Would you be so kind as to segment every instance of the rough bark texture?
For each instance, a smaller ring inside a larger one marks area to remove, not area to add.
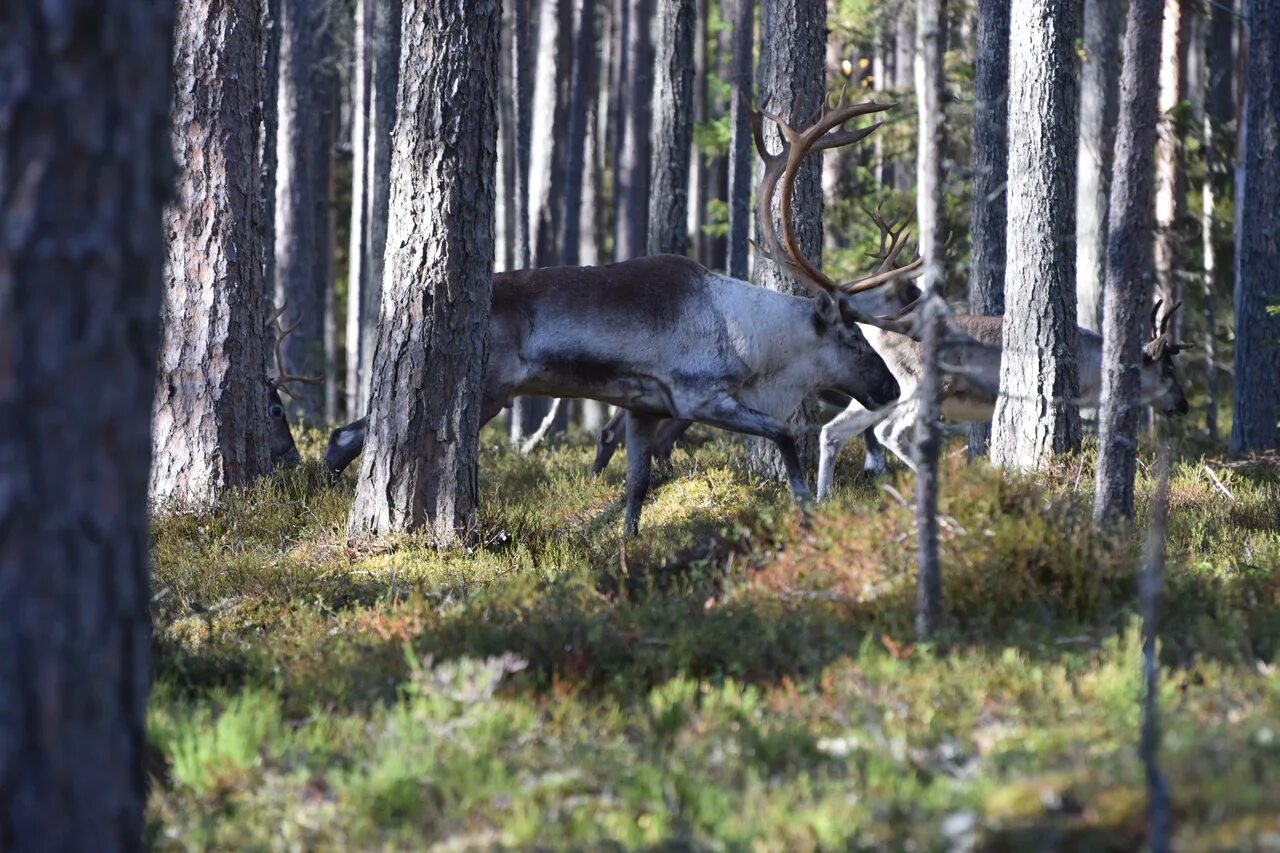
[[[350,230],[348,262],[346,334],[346,415],[349,421],[363,416],[364,403],[360,396],[360,346],[363,299],[367,285],[366,244],[368,237],[366,218],[368,210],[367,158],[371,55],[369,41],[373,32],[372,19],[377,0],[356,0],[354,19],[354,58],[350,73],[351,79],[352,170]]]
[[[761,48],[757,87],[762,104],[786,119],[793,127],[803,127],[812,117],[825,96],[826,6],[824,0],[761,0]],[[805,256],[819,263],[823,247],[821,166],[819,158],[807,159],[798,170],[792,204],[792,216],[797,246]],[[806,469],[814,467],[817,451],[816,436],[808,425],[817,422],[817,402],[809,399],[792,418],[801,460]],[[787,293],[807,296],[807,291],[774,262],[758,257],[752,277],[757,284]],[[750,443],[749,466],[757,473],[774,478],[785,476],[781,458],[772,442],[753,438]],[[767,123],[766,140],[773,151],[781,150],[776,129]]]
[[[1181,0],[1165,0],[1161,42],[1161,62],[1159,78],[1159,106],[1162,117],[1159,127],[1156,166],[1156,223],[1154,256],[1158,297],[1169,307],[1181,299],[1181,287],[1178,276],[1183,264],[1183,252],[1179,244],[1184,237],[1177,232],[1186,214],[1186,180],[1182,134],[1187,129],[1179,126],[1176,114],[1179,105],[1186,97],[1185,28]],[[1178,314],[1174,316],[1174,339],[1181,337],[1175,332],[1182,325]]]
[[[1244,17],[1249,21],[1241,154],[1237,168],[1236,213],[1235,327],[1236,334],[1233,421],[1229,446],[1233,453],[1274,447],[1280,444],[1280,410],[1274,385],[1280,370],[1280,314],[1273,313],[1280,299],[1280,210],[1274,202],[1280,195],[1280,8],[1264,0],[1244,0]]]
[[[440,542],[450,542],[473,529],[477,497],[476,464],[492,275],[497,116],[496,103],[500,9],[496,0],[454,0],[442,4],[410,0],[404,10],[399,116],[394,137],[387,268],[373,372],[368,437],[347,532],[357,537],[423,529]]]
[[[979,315],[995,315],[1003,312],[1006,256],[1005,246],[1007,225],[1006,185],[1008,158],[1007,133],[1008,107],[1010,0],[989,0],[979,4],[976,33],[974,124],[972,142],[971,231],[971,259],[968,298],[970,312]],[[991,427],[989,422],[971,424],[969,432],[969,452],[971,456],[985,455],[989,443]]]
[[[288,325],[301,321],[283,345],[288,371],[312,376],[325,374],[324,324],[326,295],[332,288],[332,226],[331,217],[333,158],[332,150],[337,120],[337,78],[334,36],[336,10],[328,0],[281,0],[275,225],[275,294],[277,306],[288,302],[282,321]],[[322,391],[309,386],[298,386],[295,410],[300,419],[316,424],[322,421]]]
[[[269,470],[267,395],[263,392],[267,368],[263,272],[263,235],[270,230],[264,216],[267,207],[256,197],[263,147],[257,135],[262,131],[263,47],[262,19],[239,15],[236,10],[210,0],[183,0],[178,6],[174,51],[175,84],[171,133],[178,169],[175,199],[164,215],[168,241],[163,308],[164,333],[153,412],[152,500],[160,504],[195,505],[208,501],[220,488],[244,485]]]
[[[161,214],[173,172],[167,134],[172,4],[155,0],[85,0],[56,4],[17,1],[0,8],[0,304],[0,729],[0,849],[12,853],[87,850],[141,850],[146,783],[143,766],[150,655],[147,476],[150,454],[149,404],[154,391],[163,255]]]
[[[618,96],[622,103],[619,148],[615,169],[615,260],[625,260],[644,255],[647,247],[648,213],[650,186],[653,61],[653,43],[650,31],[653,0],[625,0],[626,13],[622,86]]]
[[[1098,332],[1102,322],[1102,289],[1105,278],[1105,260],[1108,229],[1107,218],[1116,125],[1119,112],[1119,80],[1121,73],[1121,43],[1124,19],[1124,0],[1084,0],[1084,55],[1081,68],[1076,218],[1077,324]]]
[[[1070,4],[1017,2],[1012,7],[1009,124],[1008,207],[1007,262],[1000,395],[994,414],[992,458],[999,465],[1033,467],[1050,455],[1078,449],[1081,429],[1077,404],[1078,380],[1074,261],[1075,156],[1076,146],[1075,14]]]
[[[267,303],[272,303],[274,299],[275,265],[275,241],[274,212],[277,162],[278,102],[280,31],[280,0],[258,0],[257,9],[262,35],[261,53],[262,85],[260,100],[260,122],[257,157],[260,164],[260,181],[257,193],[261,209],[260,220],[263,224],[263,238],[262,255],[263,275],[261,281]]]
[[[1131,518],[1140,413],[1140,369],[1154,279],[1151,236],[1154,228],[1154,154],[1158,121],[1157,96],[1161,0],[1131,0],[1125,34],[1119,124],[1116,137],[1104,299],[1102,400],[1098,418],[1099,446],[1093,519],[1100,525]]]
[[[752,214],[751,195],[755,161],[747,106],[752,94],[752,85],[755,0],[730,0],[733,30],[731,66],[729,176],[727,259],[727,272],[732,277],[745,280],[749,274],[749,243]]]
[[[942,168],[943,68],[945,9],[944,0],[916,0],[919,40],[915,69],[919,135],[918,139],[917,206],[921,251],[925,264],[923,317],[925,330],[921,348],[923,367],[919,388],[920,402],[915,428],[917,474],[916,491],[917,562],[918,568],[915,625],[919,639],[930,640],[940,626],[942,611],[942,591],[938,550],[938,468],[941,379],[938,363],[938,347],[945,311],[939,292],[943,268],[943,239],[940,231],[943,201]]]
[[[648,254],[685,253],[688,245],[688,192],[693,122],[693,55],[696,8],[693,0],[658,0],[656,55],[653,107],[654,112],[648,233]]]

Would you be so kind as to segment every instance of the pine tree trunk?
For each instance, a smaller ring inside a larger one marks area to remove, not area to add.
[[[263,280],[267,206],[254,196],[262,170],[262,145],[264,76],[261,58],[265,49],[261,18],[239,16],[236,10],[207,0],[183,0],[178,6],[174,48],[175,90],[171,124],[178,171],[174,200],[164,215],[168,241],[162,314],[164,330],[153,412],[152,502],[162,505],[201,505],[223,488],[245,485],[270,469],[265,378],[268,372]]]
[[[263,224],[262,263],[263,273],[261,281],[267,305],[274,303],[275,275],[275,238],[274,215],[277,161],[279,62],[280,42],[280,0],[258,0],[257,8],[262,36],[261,50],[262,86],[260,98],[260,121],[256,155],[261,177],[257,191],[260,220]]]
[[[1123,0],[1084,0],[1084,56],[1081,69],[1076,217],[1077,325],[1099,332],[1102,319],[1102,289],[1105,278],[1105,264],[1108,223],[1107,217],[1116,124],[1119,110],[1119,85],[1124,14]]]
[[[729,165],[727,272],[732,277],[746,281],[749,274],[749,249],[750,225],[753,215],[751,198],[755,161],[748,111],[748,106],[752,93],[752,77],[755,0],[731,0],[732,28]]]
[[[542,0],[540,6],[533,104],[531,163],[530,170],[534,265],[538,267],[556,266],[563,262],[558,240],[562,235],[566,173],[566,137],[569,113],[568,82],[572,74],[572,0]]]
[[[1280,192],[1280,8],[1264,0],[1245,0],[1243,6],[1247,29],[1247,63],[1241,133],[1241,155],[1237,166],[1236,217],[1235,324],[1236,341],[1232,432],[1228,447],[1235,453],[1280,446],[1280,414],[1274,382],[1280,371],[1280,316],[1273,307],[1280,303],[1280,279],[1275,275],[1280,266],[1280,208],[1274,203]]]
[[[1098,417],[1099,449],[1095,488],[1094,521],[1101,526],[1132,518],[1138,431],[1142,406],[1140,398],[1140,369],[1153,281],[1151,236],[1154,229],[1154,153],[1156,142],[1161,0],[1131,0],[1125,33],[1120,109],[1110,201],[1107,274],[1104,296],[1102,399]]]
[[[620,148],[615,174],[616,209],[615,238],[616,260],[626,260],[646,254],[650,187],[652,103],[654,54],[651,33],[653,0],[624,0],[627,8],[624,72],[622,83],[625,106],[621,115]]]
[[[902,2],[894,25],[895,31],[895,88],[899,93],[906,94],[914,91],[914,71],[916,40],[915,4],[908,2]],[[915,169],[899,154],[895,159],[893,173],[895,190],[904,193],[914,192]]]
[[[694,0],[658,0],[656,42],[657,54],[655,66],[653,140],[651,166],[652,184],[649,203],[648,254],[674,253],[686,254],[688,241],[688,189],[692,136],[694,67],[693,62],[694,34],[696,22]]]
[[[979,4],[975,54],[975,99],[972,147],[971,226],[971,261],[968,299],[970,312],[979,315],[1003,314],[1006,255],[1005,246],[1007,223],[1006,189],[1008,150],[1006,133],[1008,110],[1010,0],[990,0]],[[985,455],[990,441],[991,424],[984,422],[971,424],[969,432],[969,457]]]
[[[1012,6],[1009,120],[1008,208],[1018,216],[1009,218],[1007,233],[1007,267],[1000,390],[994,416],[992,458],[998,465],[1028,468],[1041,464],[1051,454],[1075,451],[1080,445],[1081,427],[1076,399],[1079,394],[1074,262],[1075,162],[1076,146],[1075,13],[1069,4],[1018,2]]]
[[[352,150],[352,200],[348,262],[348,281],[346,329],[346,415],[349,421],[363,416],[364,403],[360,396],[361,330],[364,292],[368,285],[367,253],[369,193],[367,157],[369,133],[372,58],[369,42],[373,32],[373,13],[378,0],[356,0],[354,20],[354,58],[351,70]]]
[[[147,475],[151,450],[148,411],[154,393],[163,261],[162,211],[172,176],[167,124],[171,95],[169,65],[173,4],[149,0],[52,3],[18,2],[0,12],[0,197],[0,413],[0,697],[0,849],[13,853],[73,850],[142,850],[146,781],[143,764],[151,659]]]
[[[400,99],[393,149],[387,268],[373,373],[368,436],[347,533],[354,537],[422,530],[442,544],[473,531],[477,500],[477,460],[492,275],[497,118],[496,106],[500,8],[495,0],[471,0],[463,16],[450,7],[412,0],[404,6]]]
[[[293,374],[324,375],[325,362],[324,330],[326,293],[332,289],[332,237],[331,233],[332,145],[336,130],[336,60],[333,34],[335,13],[328,0],[281,0],[281,25],[275,225],[276,305],[288,304],[281,322],[299,325],[284,344],[286,366]],[[321,423],[323,394],[304,385],[297,390],[296,413],[304,422]]]
[[[402,18],[402,0],[378,0],[373,19],[374,31],[371,46],[372,53],[369,134],[366,151],[367,183],[369,187],[369,210],[366,220],[369,231],[366,285],[361,312],[361,381],[360,398],[362,410],[367,411],[371,385],[374,350],[377,338],[389,221],[390,185],[393,131],[396,123],[400,65]]]
[[[917,157],[917,206],[921,253],[925,263],[923,319],[925,332],[921,342],[922,366],[919,409],[915,426],[917,475],[916,482],[917,571],[916,634],[922,640],[931,639],[941,625],[942,595],[938,549],[938,470],[941,376],[937,360],[946,307],[940,296],[943,268],[943,240],[941,229],[943,198],[942,172],[945,27],[945,0],[917,0],[917,31],[919,35],[915,72],[919,131]]]
[[[531,238],[529,207],[532,140],[532,110],[533,106],[535,57],[533,53],[531,0],[512,0],[513,20],[512,90],[514,101],[515,146],[513,155],[515,174],[514,217],[516,228],[514,236],[514,263],[516,269],[527,269],[533,265],[533,246]]]
[[[589,224],[594,208],[593,199],[591,212],[584,209],[584,200],[588,194],[586,183],[594,179],[586,173],[587,162],[593,148],[590,130],[597,83],[595,0],[574,4],[572,40],[573,60],[569,81],[568,114],[565,138],[565,185],[561,231],[558,240],[561,252],[561,264],[578,265],[581,261],[584,213]]]
[[[766,103],[794,127],[805,126],[825,97],[826,6],[824,0],[761,0],[761,47],[757,89],[762,103]],[[798,169],[792,205],[792,218],[797,247],[804,256],[819,260],[823,246],[821,168],[818,158],[809,158]],[[816,435],[806,425],[817,422],[817,402],[810,398],[791,418],[802,463],[807,470],[814,466],[817,452]],[[748,467],[762,476],[779,479],[785,474],[780,457],[773,443],[753,438],[749,444]],[[781,292],[807,296],[807,291],[774,262],[758,257],[753,278],[756,283]],[[769,126],[765,138],[773,151],[780,149],[776,128]]]
[[[1159,85],[1159,106],[1162,118],[1159,129],[1156,169],[1156,222],[1154,260],[1157,279],[1157,295],[1168,309],[1182,298],[1178,274],[1183,264],[1178,231],[1186,212],[1186,187],[1183,144],[1181,138],[1184,128],[1179,127],[1175,112],[1186,96],[1185,31],[1181,0],[1165,0],[1161,42],[1162,46]],[[1177,331],[1181,326],[1180,314],[1174,320],[1174,338],[1181,338]]]
[[[693,119],[696,125],[705,125],[710,116],[710,80],[713,74],[709,61],[710,0],[697,0],[697,19],[694,38],[694,59],[695,69]],[[693,248],[693,256],[700,263],[706,264],[708,255],[708,238],[704,229],[710,223],[709,156],[699,148],[693,152],[694,166],[690,189]],[[732,0],[717,7],[719,12],[735,29],[739,26],[735,10],[740,0]],[[751,34],[750,30],[745,34],[750,45]]]

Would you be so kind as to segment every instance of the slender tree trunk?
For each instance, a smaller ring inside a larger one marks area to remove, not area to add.
[[[270,470],[266,392],[267,361],[263,239],[268,230],[265,205],[256,197],[265,146],[258,137],[265,125],[262,93],[264,88],[262,19],[206,0],[184,0],[178,6],[174,48],[175,92],[172,114],[172,144],[179,165],[175,198],[164,217],[168,241],[162,313],[164,329],[153,412],[152,501],[160,505],[200,505],[225,487],[242,486]]]
[[[900,5],[898,15],[894,24],[896,57],[895,58],[895,89],[903,94],[913,91],[916,37],[915,3],[904,2]],[[893,171],[894,189],[899,192],[908,193],[914,191],[915,170],[911,169],[900,153],[895,159]]]
[[[979,315],[1003,314],[1006,256],[1005,246],[1007,223],[1006,188],[1008,157],[1006,129],[1008,118],[1010,0],[989,0],[979,4],[975,56],[975,99],[972,147],[971,228],[971,261],[968,298],[970,312]],[[988,422],[971,424],[969,432],[969,454],[971,458],[987,454],[992,425]]]
[[[805,126],[825,97],[826,0],[761,0],[761,45],[758,85],[760,99],[795,127]],[[820,259],[823,242],[821,170],[819,161],[810,157],[798,170],[792,202],[792,218],[798,250],[806,257]],[[817,422],[817,400],[807,400],[791,418],[802,463],[811,469],[816,459],[817,440],[808,425]],[[782,268],[758,255],[753,278],[756,283],[782,292],[808,296],[806,291]],[[756,473],[776,479],[784,476],[780,456],[771,442],[753,438],[750,443],[749,465]],[[780,147],[776,128],[769,126],[766,138],[773,151]]]
[[[697,0],[698,7],[694,41],[695,72],[694,93],[694,121],[696,125],[705,125],[710,118],[709,97],[709,83],[712,73],[708,53],[711,5],[710,0]],[[709,223],[709,157],[695,145],[693,178],[691,184],[691,211],[694,258],[705,265],[708,260],[708,238],[704,229]],[[734,17],[739,0],[722,4],[718,8],[721,15],[729,18],[737,36],[738,18]],[[750,48],[750,30],[746,35]]]
[[[352,147],[352,200],[348,260],[346,338],[346,414],[349,421],[362,417],[364,406],[360,394],[360,374],[362,302],[367,283],[366,251],[369,186],[367,181],[368,169],[366,162],[368,148],[372,59],[369,42],[373,30],[372,19],[377,0],[356,0],[354,20],[354,59],[351,71]]]
[[[590,223],[594,210],[594,198],[590,210],[585,209],[584,200],[589,194],[587,184],[594,182],[594,177],[586,172],[587,162],[594,149],[591,121],[596,93],[597,66],[595,49],[596,35],[596,0],[574,4],[572,37],[573,65],[568,84],[569,94],[565,150],[565,188],[563,204],[562,231],[558,239],[562,265],[578,265],[581,261],[584,231],[582,224],[584,220]]]
[[[602,20],[596,21],[596,12],[606,12],[607,5],[598,9],[598,0],[591,0],[591,27],[586,26],[587,14],[579,14],[580,25],[576,35],[582,71],[580,80],[586,101],[586,138],[584,146],[587,158],[584,168],[580,219],[579,262],[585,265],[598,265],[603,261],[602,239],[604,232],[601,221],[604,202],[602,179],[606,165],[604,123],[607,113],[601,98],[606,94],[601,83],[601,75],[609,66],[601,46],[607,46],[610,22],[606,13]],[[592,433],[598,432],[608,419],[607,406],[596,400],[578,400],[579,423],[582,429]]]
[[[1181,0],[1165,0],[1161,42],[1162,46],[1159,86],[1159,103],[1162,119],[1160,123],[1156,164],[1156,223],[1154,261],[1156,270],[1158,295],[1167,308],[1180,301],[1181,289],[1178,275],[1183,265],[1178,230],[1186,214],[1186,187],[1183,145],[1176,110],[1186,96],[1185,29]],[[1175,333],[1182,322],[1177,314],[1174,322],[1175,340],[1181,336]]]
[[[360,308],[358,409],[362,413],[367,412],[371,383],[374,349],[377,340],[389,212],[392,136],[396,118],[400,55],[402,7],[400,0],[377,0],[372,17],[372,33],[367,47],[371,55],[369,74],[369,112],[365,153],[367,212],[363,220],[368,233],[365,245],[367,256],[364,266],[362,298]]]
[[[692,137],[694,67],[693,62],[694,34],[696,22],[694,0],[658,0],[656,43],[657,55],[654,91],[653,153],[651,163],[652,186],[649,205],[648,254],[672,253],[685,254],[688,241],[688,182]]]
[[[533,259],[529,207],[535,56],[533,52],[531,0],[512,0],[513,12],[513,53],[512,60],[515,140],[514,159],[515,179],[514,214],[516,225],[514,240],[514,262],[518,270],[532,267]]]
[[[332,184],[332,142],[335,136],[337,87],[333,5],[319,0],[281,0],[281,36],[278,111],[276,206],[275,210],[276,304],[288,306],[281,321],[298,327],[285,342],[284,355],[289,371],[298,374],[322,375],[325,361],[324,333],[326,293],[332,288],[331,192]],[[319,424],[322,418],[322,396],[310,388],[299,388],[295,413],[305,421]]]
[[[476,469],[492,280],[497,82],[500,7],[494,0],[470,0],[463,16],[451,7],[410,0],[404,8],[399,108],[393,148],[391,210],[383,304],[375,358],[367,440],[348,529],[350,536],[382,535],[422,529],[443,544],[473,531],[477,498]]]
[[[918,43],[915,72],[918,115],[917,217],[922,255],[925,263],[923,316],[925,333],[921,345],[923,361],[919,390],[920,402],[915,426],[917,471],[916,488],[916,512],[918,573],[915,622],[918,638],[928,640],[939,630],[942,614],[942,592],[938,548],[938,468],[941,377],[938,362],[938,350],[946,309],[939,292],[943,269],[943,241],[941,229],[943,195],[942,172],[945,27],[945,0],[917,0]]]
[[[897,61],[896,28],[893,22],[882,8],[879,18],[879,39],[877,45],[877,55],[879,62],[876,67],[875,76],[877,91],[887,93],[891,96],[895,93],[897,81]],[[876,164],[877,162],[877,186],[882,190],[892,188],[895,182],[894,165],[891,150],[886,148],[885,134],[877,133],[874,137]]]
[[[173,4],[146,0],[53,3],[19,2],[0,10],[0,231],[0,487],[0,721],[0,848],[10,853],[82,850],[141,850],[147,784],[143,764],[151,659],[147,475],[151,451],[148,409],[154,392],[163,261],[162,212],[172,174],[167,134]],[[243,35],[261,34],[252,14]],[[259,115],[248,107],[241,123]]]
[[[1215,210],[1217,198],[1230,193],[1229,157],[1222,156],[1226,145],[1226,128],[1234,117],[1232,36],[1235,28],[1231,1],[1227,0],[1210,6],[1207,19],[1202,24],[1204,55],[1202,62],[1205,89],[1203,96],[1202,150],[1205,158],[1205,179],[1202,190],[1202,230],[1203,252],[1202,282],[1204,305],[1204,334],[1202,348],[1205,361],[1206,409],[1206,430],[1211,442],[1219,440],[1217,352],[1218,234]]]
[[[1077,325],[1100,332],[1102,319],[1102,289],[1105,278],[1105,263],[1108,228],[1107,217],[1116,124],[1119,110],[1119,80],[1121,72],[1121,43],[1124,19],[1124,0],[1084,0],[1084,56],[1081,67],[1076,215]]]
[[[1280,8],[1264,0],[1244,0],[1243,7],[1247,30],[1247,62],[1241,132],[1242,148],[1237,167],[1236,208],[1235,329],[1236,342],[1232,431],[1229,446],[1233,453],[1277,447],[1280,442],[1280,408],[1275,391],[1275,379],[1280,373],[1280,314],[1274,310],[1280,299],[1280,213],[1274,199],[1280,198]]]
[[[752,216],[751,193],[755,163],[748,111],[752,90],[752,54],[754,39],[755,0],[731,0],[732,28],[732,65],[730,103],[730,124],[727,271],[731,277],[746,280],[748,275],[750,224]]]
[[[1009,218],[1007,233],[1007,266],[1000,390],[994,417],[992,456],[996,464],[1030,468],[1043,462],[1048,455],[1073,451],[1079,448],[1081,431],[1076,399],[1079,394],[1074,263],[1075,160],[1076,146],[1075,15],[1071,5],[1047,2],[1017,2],[1012,5],[1009,124],[1008,207],[1019,215]]]
[[[260,121],[256,157],[260,167],[260,182],[257,190],[260,220],[263,224],[262,241],[262,285],[266,302],[270,305],[274,300],[275,276],[275,230],[274,215],[277,162],[279,64],[280,42],[280,0],[258,0],[257,7],[262,34],[261,51],[262,87],[260,99]]]
[[[625,103],[620,130],[620,149],[615,174],[616,209],[615,238],[616,260],[625,260],[646,254],[651,155],[650,139],[653,79],[653,44],[650,32],[653,0],[624,0],[627,8],[625,75],[622,81]]]
[[[532,142],[530,171],[531,189],[531,227],[533,235],[534,265],[540,267],[562,264],[560,239],[562,235],[566,174],[565,163],[567,150],[566,137],[569,113],[567,98],[572,72],[572,0],[543,0],[540,4],[533,105]]]
[[[1142,718],[1140,737],[1140,754],[1144,769],[1148,799],[1147,808],[1147,844],[1152,853],[1166,853],[1170,850],[1171,818],[1171,801],[1166,780],[1159,768],[1160,729],[1159,724],[1159,666],[1157,645],[1160,631],[1160,603],[1163,593],[1169,482],[1171,463],[1167,442],[1162,441],[1157,462],[1157,484],[1147,538],[1143,569],[1139,580],[1140,610],[1142,621],[1142,655],[1143,677]]]
[[[1140,397],[1142,350],[1153,284],[1151,235],[1154,227],[1154,154],[1157,132],[1158,36],[1161,24],[1161,0],[1131,0],[1125,34],[1119,124],[1116,138],[1104,300],[1102,402],[1099,411],[1099,454],[1096,472],[1094,522],[1101,526],[1132,518],[1138,432],[1142,405]]]

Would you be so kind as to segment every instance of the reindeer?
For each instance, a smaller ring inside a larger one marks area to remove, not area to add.
[[[813,298],[792,296],[711,272],[683,256],[659,255],[598,267],[562,267],[515,271],[494,276],[490,324],[490,353],[483,384],[481,422],[488,422],[516,395],[596,399],[628,410],[624,535],[635,535],[650,479],[651,449],[658,424],[664,417],[703,423],[771,440],[780,450],[794,500],[808,502],[810,494],[786,420],[805,396],[821,389],[838,392],[877,410],[897,399],[898,383],[864,336],[861,328],[886,328],[907,334],[909,325],[894,318],[870,316],[858,310],[841,290],[800,279]],[[814,123],[801,134],[770,115],[783,132],[783,152],[768,157],[759,195],[763,236],[776,244],[771,203],[780,184],[782,210],[788,210],[797,167],[808,152],[859,143],[880,126],[844,130],[846,122],[883,111],[892,105],[869,102],[822,109]],[[341,471],[361,451],[369,425],[365,418],[334,431],[325,460],[331,471]],[[873,274],[847,289],[870,289],[898,275]]]
[[[286,369],[283,348],[284,341],[300,324],[301,318],[288,328],[284,328],[281,319],[287,308],[287,301],[282,303],[270,322],[275,335],[274,353],[276,364],[276,377],[264,378],[268,395],[269,428],[268,432],[270,461],[273,469],[292,467],[300,463],[301,458],[296,446],[280,392],[290,393],[288,384],[298,382],[319,386],[323,381],[323,377],[308,377],[289,374]]]
[[[885,467],[880,445],[887,448],[912,470],[916,470],[909,433],[915,424],[919,403],[916,391],[922,371],[921,350],[917,342],[892,332],[876,332],[869,336],[900,384],[901,399],[876,411],[853,401],[821,430],[818,497],[821,501],[829,495],[837,452],[850,437],[861,434],[868,440],[864,469],[879,474]],[[953,336],[940,355],[945,367],[941,404],[943,416],[954,423],[991,420],[998,394],[1003,316],[958,315],[947,318],[950,329],[962,332],[967,339]],[[1174,356],[1185,347],[1172,342],[1168,327],[1181,302],[1160,317],[1161,302],[1156,303],[1151,315],[1149,342],[1144,347],[1141,368],[1141,393],[1143,402],[1154,406],[1166,417],[1179,417],[1188,413],[1188,404],[1175,372]],[[1096,408],[1101,396],[1102,336],[1080,327],[1079,346],[1080,405]]]

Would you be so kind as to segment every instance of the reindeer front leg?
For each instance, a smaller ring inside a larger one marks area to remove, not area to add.
[[[884,419],[892,411],[892,404],[875,411],[867,409],[854,399],[843,411],[822,428],[820,442],[820,456],[818,478],[818,500],[826,500],[829,496],[833,480],[834,467],[839,450],[849,439],[869,429]]]
[[[681,413],[681,417],[738,433],[757,436],[770,440],[777,446],[785,467],[792,496],[797,503],[805,504],[812,500],[812,494],[806,482],[794,439],[786,424],[775,418],[752,408],[726,395],[716,398],[688,413]]]

